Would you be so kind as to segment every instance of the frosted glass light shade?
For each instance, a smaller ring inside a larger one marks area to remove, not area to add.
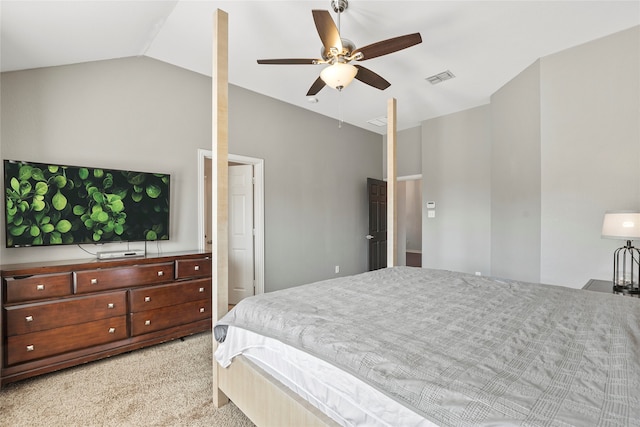
[[[349,85],[355,77],[358,71],[356,67],[350,64],[337,62],[323,69],[320,74],[321,79],[330,87],[340,90]]]
[[[602,237],[607,238],[626,240],[633,240],[640,239],[640,212],[607,212],[605,214],[602,229]]]

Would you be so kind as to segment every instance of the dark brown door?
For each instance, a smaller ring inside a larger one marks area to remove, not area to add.
[[[387,267],[387,185],[385,181],[367,178],[367,186],[369,210],[369,234],[366,236],[369,242],[368,247],[369,269],[371,271]]]

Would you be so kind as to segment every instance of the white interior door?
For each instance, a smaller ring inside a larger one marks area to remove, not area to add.
[[[254,228],[253,205],[253,165],[229,165],[229,280],[229,304],[236,304],[245,297],[254,295],[254,237],[253,232]]]

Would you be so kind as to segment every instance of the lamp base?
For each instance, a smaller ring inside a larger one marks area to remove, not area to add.
[[[627,285],[618,285],[614,284],[613,287],[613,293],[621,295],[628,296],[640,297],[640,288],[632,286],[631,284]]]
[[[631,296],[640,296],[640,250],[632,245],[631,241],[627,239],[626,246],[617,249],[614,253],[614,264],[613,287],[613,293]]]

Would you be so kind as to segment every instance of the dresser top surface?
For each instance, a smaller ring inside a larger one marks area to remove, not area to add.
[[[117,267],[131,265],[159,263],[162,262],[169,262],[175,259],[190,259],[206,257],[211,257],[211,252],[201,251],[185,251],[178,252],[154,254],[150,254],[140,257],[100,260],[96,258],[91,258],[71,260],[65,260],[47,261],[0,265],[1,276],[5,277],[17,275],[32,274],[46,274],[74,270],[85,270],[101,268]]]

